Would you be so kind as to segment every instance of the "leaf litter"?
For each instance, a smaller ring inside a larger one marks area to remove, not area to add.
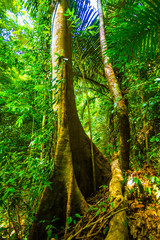
[[[124,189],[126,197],[124,206],[127,214],[128,225],[129,231],[129,240],[160,240],[160,196],[158,195],[160,190],[160,180],[157,176],[157,171],[151,166],[145,164],[141,169],[137,171],[129,170],[127,173],[127,180]],[[113,215],[120,211],[125,210],[120,207],[116,207],[116,210],[112,205],[112,201],[111,203],[109,197],[108,187],[104,186],[101,186],[96,194],[89,198],[88,201],[89,207],[87,211],[78,221],[73,221],[71,225],[68,227],[67,240],[76,239],[84,239],[94,240],[105,239],[106,236],[109,229],[109,222]],[[128,184],[132,180],[133,184]]]

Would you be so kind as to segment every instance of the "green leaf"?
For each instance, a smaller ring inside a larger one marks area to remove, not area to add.
[[[133,178],[133,182],[137,184],[138,184],[139,179],[137,178]]]
[[[98,216],[99,215],[101,211],[99,210],[97,211],[95,216]]]
[[[13,187],[11,187],[7,190],[10,191],[12,193],[13,193],[17,190]]]
[[[108,203],[104,202],[101,202],[97,205],[100,206],[104,206]]]
[[[20,127],[23,123],[23,116],[20,116],[16,122],[16,126]]]
[[[152,176],[151,178],[151,182],[154,183],[155,181],[155,176]]]
[[[154,142],[156,138],[155,137],[154,135],[150,140],[150,142]]]
[[[60,219],[61,218],[58,218],[54,217],[52,221],[53,222],[54,222]]]
[[[51,225],[47,225],[46,228],[47,231],[49,229],[53,226]]]
[[[160,180],[159,177],[156,177],[156,183],[159,184],[160,184]]]
[[[52,182],[45,182],[45,185],[49,187],[50,190],[52,190],[51,183]]]
[[[112,201],[110,204],[111,208],[115,207],[114,206],[114,203]]]
[[[95,211],[97,211],[99,209],[96,207],[92,209]]]
[[[140,193],[143,193],[144,191],[144,189],[141,181],[139,179],[138,184],[138,185]]]
[[[61,57],[58,53],[54,53],[56,56]]]
[[[39,223],[45,223],[47,221],[45,220],[40,220]]]
[[[102,207],[102,211],[105,212],[106,212],[106,208]]]
[[[48,229],[47,234],[47,240],[50,240],[52,233],[52,229]]]
[[[107,227],[105,227],[104,232],[105,235],[107,233],[109,228]]]
[[[90,206],[87,210],[87,212],[91,210],[93,210],[93,206]]]
[[[151,187],[148,187],[148,193],[151,195],[152,194],[151,189]]]
[[[69,217],[66,222],[68,226],[72,221],[72,217]]]
[[[74,215],[78,218],[81,218],[81,215],[77,214]]]

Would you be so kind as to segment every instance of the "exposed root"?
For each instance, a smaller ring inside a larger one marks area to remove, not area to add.
[[[108,230],[108,226],[110,218],[111,218],[118,213],[123,211],[127,209],[127,207],[121,207],[122,200],[118,202],[119,203],[115,206],[111,208],[112,205],[109,198],[108,197],[108,189],[102,187],[98,195],[102,197],[99,200],[97,195],[94,197],[92,199],[92,204],[84,215],[72,229],[69,233],[68,231],[67,239],[69,240],[76,239],[99,239],[101,235],[102,240],[103,239],[104,239]],[[96,204],[94,201],[93,203],[93,199],[96,200]]]

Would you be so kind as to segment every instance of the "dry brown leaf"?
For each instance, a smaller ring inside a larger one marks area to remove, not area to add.
[[[136,207],[136,208],[140,209],[146,207],[142,204],[138,204]]]

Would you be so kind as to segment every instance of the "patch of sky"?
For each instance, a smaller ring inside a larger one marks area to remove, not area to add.
[[[97,10],[97,0],[90,0],[92,6]]]
[[[7,14],[8,18],[12,19],[13,21],[19,25],[24,26],[26,25],[32,28],[33,25],[31,24],[33,24],[31,19],[30,19],[29,15],[25,9],[23,9],[16,15],[10,11],[8,10],[7,9]]]

